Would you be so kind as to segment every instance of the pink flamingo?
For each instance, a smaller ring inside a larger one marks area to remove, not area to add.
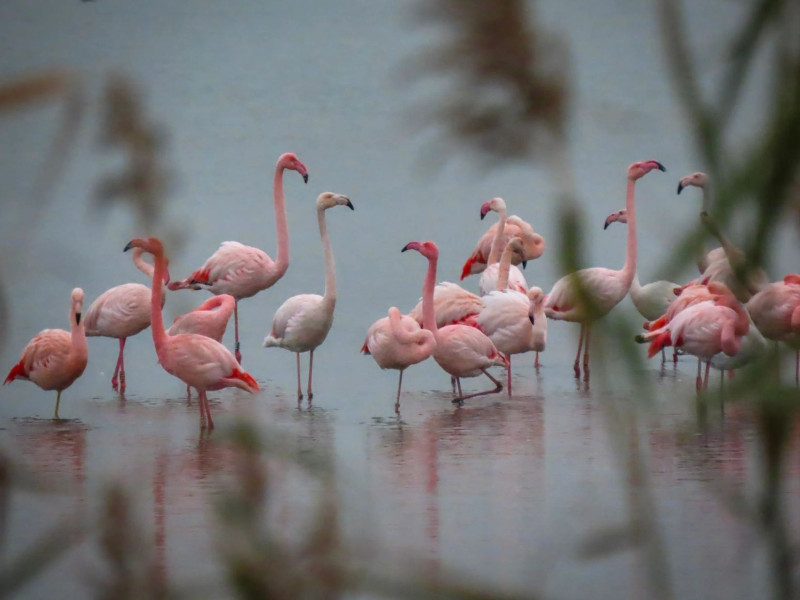
[[[11,368],[3,384],[8,383],[16,379],[30,380],[44,390],[57,390],[57,395],[54,414],[54,419],[59,419],[58,413],[61,392],[72,384],[84,371],[88,361],[88,347],[84,327],[81,323],[81,314],[84,297],[82,288],[76,288],[71,291],[69,319],[71,327],[69,332],[59,329],[46,329],[38,333],[27,345],[23,351],[19,362]]]
[[[400,397],[403,373],[406,368],[425,360],[431,355],[436,345],[436,341],[432,333],[426,329],[422,329],[418,323],[413,318],[402,314],[398,308],[393,306],[389,308],[387,317],[379,319],[369,327],[361,352],[372,356],[381,369],[399,369],[399,377],[395,407],[395,412],[399,414]]]
[[[140,248],[154,256],[153,285],[151,295],[151,329],[158,360],[164,369],[198,391],[200,407],[200,427],[213,429],[214,425],[206,392],[227,387],[235,387],[254,393],[260,391],[258,384],[252,376],[241,369],[239,362],[221,343],[209,337],[194,333],[184,333],[172,336],[168,336],[164,326],[161,304],[163,290],[159,282],[167,275],[168,261],[164,253],[163,244],[158,238],[134,238],[125,246],[125,251],[134,248]]]
[[[436,275],[436,271],[439,252],[436,243],[429,241],[423,242],[415,241],[407,244],[401,251],[416,250],[428,259],[429,265],[423,288],[424,308],[424,328],[432,332],[436,343],[433,356],[437,363],[456,380],[458,395],[452,402],[462,406],[465,399],[501,391],[503,387],[501,382],[488,373],[487,368],[494,365],[508,366],[508,361],[497,349],[489,338],[475,327],[461,324],[447,325],[441,328],[437,326],[434,314],[433,297]],[[492,389],[467,395],[462,394],[460,379],[464,377],[473,377],[484,373],[496,386]]]
[[[112,389],[125,393],[126,381],[124,362],[124,349],[127,338],[137,334],[150,326],[150,314],[151,292],[150,287],[139,283],[126,283],[109,289],[100,295],[89,307],[83,320],[87,337],[100,336],[119,339],[119,351],[118,358],[111,381]],[[133,261],[136,267],[150,279],[153,275],[153,267],[142,259],[143,250],[136,248],[133,253]]]
[[[452,282],[441,282],[435,286],[433,297],[433,305],[436,324],[440,327],[451,324],[464,324],[474,326],[478,315],[482,309],[481,297]],[[424,303],[421,299],[409,314],[421,327],[423,324],[423,311]]]
[[[525,260],[533,260],[541,256],[545,248],[545,242],[542,236],[536,233],[531,225],[516,215],[508,216],[505,223],[503,236],[500,247],[504,247],[511,237],[521,237],[525,245],[525,251],[524,256],[515,256],[512,260],[512,264],[516,265]],[[481,273],[486,267],[491,248],[499,223],[495,223],[479,240],[472,253],[463,266],[461,280],[472,274]]]
[[[167,335],[171,336],[186,333],[194,333],[207,336],[221,343],[235,305],[235,300],[230,294],[220,294],[209,299],[202,303],[190,312],[177,316],[167,331]],[[191,396],[190,387],[187,385],[187,396]]]
[[[527,294],[530,302],[529,309],[529,319],[532,324],[531,337],[531,345],[530,349],[536,353],[535,358],[534,366],[537,370],[540,367],[539,354],[546,349],[547,335],[547,318],[544,309],[544,299],[545,297],[541,288],[534,286],[529,289]]]
[[[313,357],[314,349],[323,343],[332,325],[337,297],[335,267],[333,255],[325,218],[325,211],[335,206],[346,206],[353,210],[355,209],[347,196],[326,192],[319,195],[316,202],[318,224],[324,253],[325,269],[325,288],[323,297],[317,294],[300,294],[287,299],[278,309],[274,316],[270,333],[264,340],[264,347],[281,347],[296,353],[297,370],[298,400],[303,398],[300,380],[300,352],[310,352],[307,394],[309,403],[313,397],[312,387]]]
[[[730,357],[736,356],[742,345],[742,339],[749,331],[749,318],[745,309],[730,290],[717,295],[713,300],[705,300],[691,305],[678,313],[666,326],[637,337],[638,342],[650,342],[648,356],[652,357],[664,347],[670,345],[681,348],[706,363],[705,378],[701,383],[699,371],[696,384],[698,390],[707,387],[710,362],[714,356],[721,352]]]
[[[296,171],[302,175],[304,182],[308,181],[307,169],[294,153],[285,153],[280,156],[275,169],[273,187],[278,250],[275,262],[262,250],[233,241],[223,242],[217,251],[198,269],[183,281],[170,283],[169,288],[173,290],[190,288],[199,289],[204,286],[215,295],[225,293],[232,295],[236,301],[234,308],[235,334],[235,354],[237,361],[241,362],[238,321],[238,302],[274,285],[285,273],[289,265],[289,242],[283,183],[283,172],[287,169]]]
[[[623,269],[615,270],[599,267],[583,269],[566,276],[557,281],[545,299],[544,307],[547,318],[581,323],[578,350],[574,364],[575,377],[580,377],[580,358],[581,350],[585,338],[585,349],[583,357],[583,367],[586,375],[589,371],[589,344],[591,323],[606,314],[623,299],[629,290],[636,272],[636,261],[637,247],[634,188],[636,181],[654,169],[665,171],[664,167],[658,161],[650,160],[631,164],[628,169],[627,176],[626,208],[628,222],[626,256]]]
[[[790,274],[785,277],[783,281],[775,282],[766,286],[749,300],[746,305],[756,327],[766,338],[777,341],[783,341],[796,348],[796,361],[795,376],[796,382],[800,384],[800,336],[800,274]]]
[[[483,203],[481,207],[480,214],[482,221],[489,211],[494,211],[498,213],[498,221],[488,258],[486,262],[487,266],[481,274],[478,286],[481,297],[498,288],[497,283],[500,266],[499,261],[502,252],[509,242],[504,236],[505,224],[507,220],[506,214],[507,210],[505,201],[501,198],[496,197],[491,200]],[[524,294],[527,289],[527,283],[521,270],[513,265],[509,265],[508,288],[518,291]],[[517,237],[520,249],[517,253],[518,262],[525,266],[527,262],[525,258],[525,249],[521,238]]]

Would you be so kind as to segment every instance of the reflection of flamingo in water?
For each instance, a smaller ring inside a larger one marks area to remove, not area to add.
[[[486,371],[490,366],[499,365],[507,367],[508,361],[497,349],[489,338],[477,328],[461,324],[447,325],[439,329],[434,314],[433,297],[436,275],[436,271],[439,252],[435,243],[430,241],[422,242],[415,241],[407,244],[402,250],[416,250],[428,259],[429,265],[423,289],[423,298],[427,298],[424,307],[423,326],[433,333],[436,343],[433,356],[437,363],[456,380],[458,395],[452,402],[462,405],[464,399],[501,391],[503,387],[501,383]],[[460,380],[463,377],[475,377],[483,373],[495,384],[496,388],[463,396]]]

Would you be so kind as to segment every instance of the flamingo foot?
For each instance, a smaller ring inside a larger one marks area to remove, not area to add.
[[[400,404],[399,399],[398,399],[395,404],[394,409],[395,407],[395,414],[399,416],[400,414]]]
[[[464,399],[462,398],[456,398],[451,401],[455,406],[462,407],[464,404]]]

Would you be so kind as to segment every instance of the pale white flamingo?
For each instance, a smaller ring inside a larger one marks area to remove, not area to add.
[[[399,375],[395,411],[399,413],[399,402],[401,390],[403,373],[406,368],[425,360],[431,355],[436,344],[433,334],[426,329],[421,328],[417,321],[406,315],[402,314],[398,308],[393,306],[389,308],[387,317],[383,317],[371,325],[367,332],[366,338],[361,350],[363,354],[371,355],[381,369],[399,369]]]
[[[186,333],[194,333],[207,336],[221,343],[235,305],[235,300],[230,294],[222,294],[209,298],[191,311],[182,315],[177,316],[167,331],[167,335],[171,336]],[[190,388],[187,384],[187,396],[190,396]]]
[[[125,393],[126,379],[124,363],[124,349],[127,338],[137,334],[150,326],[150,315],[151,291],[149,286],[138,283],[127,283],[110,288],[93,301],[84,315],[84,325],[87,337],[100,336],[119,339],[119,354],[111,381],[112,389]],[[153,275],[153,267],[142,259],[143,250],[136,248],[132,254],[134,265],[150,279]]]
[[[521,292],[509,286],[509,277],[512,255],[517,252],[521,252],[523,248],[522,240],[516,237],[510,239],[503,252],[497,277],[497,289],[481,297],[482,309],[476,320],[476,326],[489,337],[496,347],[508,360],[507,373],[507,392],[510,397],[512,392],[511,373],[511,355],[530,351],[532,342],[531,338],[533,325],[530,318],[530,301],[527,292]]]
[[[325,272],[325,284],[324,295],[312,294],[300,294],[287,299],[278,309],[274,316],[270,333],[264,339],[264,347],[280,347],[296,353],[297,373],[297,389],[298,401],[303,399],[300,378],[300,353],[310,352],[307,394],[309,403],[313,397],[312,382],[314,349],[324,342],[332,325],[337,297],[335,265],[325,217],[325,211],[335,206],[346,206],[353,210],[355,209],[347,196],[324,191],[317,199],[316,208],[320,235],[324,252]]]
[[[30,380],[44,390],[57,390],[57,396],[54,414],[54,419],[60,419],[58,414],[61,392],[72,384],[84,371],[88,361],[88,349],[84,326],[81,322],[81,312],[85,294],[81,288],[76,288],[71,291],[70,300],[69,319],[71,327],[69,332],[59,329],[46,329],[38,333],[26,346],[21,355],[20,361],[11,368],[4,382],[8,383],[16,379]]]
[[[498,221],[494,236],[485,268],[480,275],[478,287],[481,296],[498,289],[497,283],[500,266],[499,261],[502,252],[509,242],[511,238],[507,240],[504,235],[505,225],[507,218],[507,210],[505,201],[501,198],[497,197],[483,203],[480,211],[481,221],[490,210],[498,213]],[[509,267],[508,282],[508,288],[525,294],[528,286],[522,271],[512,263]],[[520,250],[516,251],[517,263],[521,262],[524,268],[526,264],[524,244],[518,236]]]
[[[796,349],[796,361],[795,376],[796,382],[800,383],[800,274],[789,274],[781,281],[772,283],[766,286],[749,300],[746,305],[755,325],[762,334],[769,339],[786,343]]]
[[[277,244],[277,257],[274,261],[262,250],[233,241],[222,242],[218,250],[185,280],[169,283],[170,290],[184,289],[207,289],[215,295],[225,293],[230,294],[236,301],[234,308],[235,338],[235,354],[237,361],[241,362],[238,321],[238,302],[274,285],[285,273],[289,265],[289,239],[285,205],[285,197],[283,183],[283,174],[285,170],[294,170],[302,175],[304,182],[308,182],[308,170],[294,153],[284,153],[278,159],[274,174],[273,189]]]
[[[632,301],[639,314],[649,321],[655,320],[667,312],[669,306],[676,297],[674,292],[676,288],[682,287],[678,284],[667,280],[658,280],[641,286],[638,274],[635,273],[629,292]],[[603,229],[607,229],[610,224],[616,222],[627,224],[627,211],[623,209],[607,216]],[[673,353],[673,360],[677,362],[677,353]],[[667,360],[662,350],[662,362]]]
[[[516,215],[511,215],[506,219],[501,247],[505,245],[511,237],[521,237],[525,245],[525,251],[524,256],[515,256],[512,260],[512,264],[516,265],[525,260],[533,260],[540,257],[545,249],[545,241],[543,237],[535,232],[531,225]],[[499,224],[495,223],[479,240],[470,256],[465,263],[462,269],[461,280],[472,274],[481,273],[486,267],[492,244]]]
[[[581,323],[578,350],[574,364],[575,377],[580,377],[580,357],[582,345],[586,345],[583,357],[584,373],[588,374],[589,364],[590,323],[606,314],[623,299],[629,290],[636,272],[637,236],[636,230],[634,189],[636,181],[654,169],[665,171],[663,165],[653,160],[634,163],[628,168],[627,177],[626,207],[628,223],[625,264],[621,270],[616,270],[600,267],[582,269],[566,276],[557,281],[545,299],[544,304],[545,313],[549,319],[561,320]]]
[[[701,382],[699,371],[696,384],[698,390],[708,386],[709,361],[720,352],[732,357],[738,353],[742,345],[742,339],[749,330],[749,318],[746,310],[729,289],[725,293],[719,294],[712,300],[705,300],[691,305],[678,313],[666,326],[637,337],[638,342],[650,342],[648,356],[652,357],[665,346],[672,345],[706,362],[705,379]]]
[[[195,333],[183,333],[172,336],[167,335],[163,320],[161,305],[162,287],[158,282],[162,281],[168,272],[168,260],[165,255],[162,242],[157,238],[134,238],[125,246],[125,251],[134,248],[140,248],[154,256],[154,272],[151,296],[151,331],[159,363],[169,373],[180,379],[187,385],[195,388],[199,396],[201,428],[213,429],[214,425],[206,392],[231,387],[236,387],[252,393],[260,391],[258,384],[250,374],[243,370],[235,357],[223,344],[209,337]]]
[[[534,367],[538,369],[540,365],[539,354],[546,349],[547,335],[547,318],[544,309],[544,294],[541,288],[534,286],[529,289],[527,294],[530,302],[529,307],[529,319],[532,323],[531,340],[531,350],[536,353]]]
[[[507,359],[499,352],[490,339],[477,328],[461,324],[447,325],[441,328],[437,327],[432,299],[435,285],[437,263],[439,254],[437,245],[431,241],[421,242],[415,241],[407,244],[402,251],[415,250],[428,259],[428,268],[423,288],[423,296],[430,300],[424,303],[424,328],[432,332],[436,341],[433,357],[440,366],[456,380],[458,395],[452,402],[461,405],[465,399],[487,394],[500,392],[503,388],[502,383],[489,374],[487,368],[496,365],[508,366]],[[492,389],[467,395],[462,394],[460,379],[464,377],[473,377],[484,373],[496,386]]]

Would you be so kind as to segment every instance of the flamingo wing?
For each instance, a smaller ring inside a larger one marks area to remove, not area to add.
[[[149,287],[138,283],[128,283],[111,288],[100,295],[90,306],[84,316],[86,336],[128,337],[142,331],[150,325],[151,317],[151,291]]]

